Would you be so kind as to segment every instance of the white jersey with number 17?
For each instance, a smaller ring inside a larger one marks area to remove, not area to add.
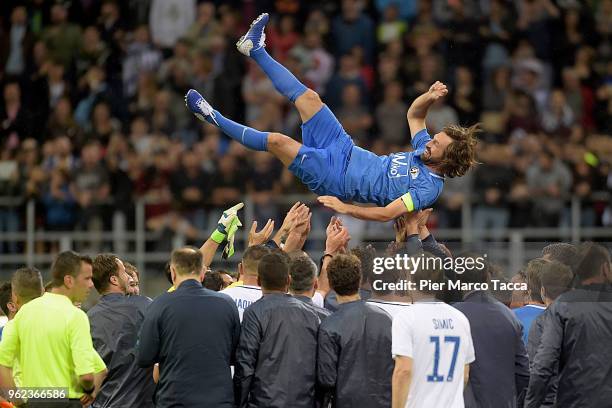
[[[412,376],[406,408],[431,407],[463,408],[464,365],[474,361],[475,357],[469,322],[462,312],[442,302],[425,302],[414,304],[394,317],[392,327],[392,353],[394,358],[398,356],[410,357],[413,361]]]

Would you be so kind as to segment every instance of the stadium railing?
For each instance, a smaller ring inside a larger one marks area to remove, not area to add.
[[[114,212],[111,231],[46,231],[37,227],[36,202],[30,199],[25,204],[24,226],[18,231],[5,231],[3,224],[0,234],[0,270],[7,272],[19,265],[37,266],[43,269],[51,263],[54,255],[50,250],[41,250],[41,246],[53,243],[56,251],[73,249],[86,252],[111,251],[136,265],[141,273],[141,280],[145,281],[146,270],[157,269],[167,261],[170,250],[185,244],[188,240],[179,232],[169,238],[170,248],[160,248],[155,245],[160,239],[168,237],[166,232],[151,232],[146,229],[145,206],[149,203],[144,200],[137,200],[134,209],[134,230],[128,230],[125,215],[118,211]],[[472,227],[473,208],[470,202],[464,202],[461,212],[462,227],[455,229],[437,229],[434,234],[439,241],[454,242],[458,248],[473,248],[474,244],[485,243],[489,252],[495,252],[507,261],[508,270],[517,271],[526,260],[538,256],[536,247],[529,243],[554,241],[577,242],[586,239],[612,242],[612,227],[581,227],[580,222],[582,203],[578,197],[572,197],[567,203],[571,216],[570,227],[542,228],[512,228],[476,231]],[[377,223],[354,223],[350,225],[353,243],[368,241],[381,242],[392,240],[393,234],[391,226]],[[235,256],[229,261],[223,261],[219,255],[215,259],[218,265],[232,266],[239,260],[251,224],[255,217],[255,206],[246,195],[243,199],[245,204],[244,212],[241,216],[244,226],[237,239]],[[299,195],[283,195],[275,198],[274,203],[282,210],[299,201],[312,205],[313,212],[321,215],[320,220],[332,214],[316,204],[316,196],[309,194]],[[325,237],[325,226],[320,222],[311,231],[307,245],[308,251],[315,258],[323,253]],[[13,197],[0,197],[0,210],[24,205],[24,200]],[[203,242],[208,236],[209,231],[201,231],[195,242]],[[6,253],[9,243],[20,248],[20,252]]]

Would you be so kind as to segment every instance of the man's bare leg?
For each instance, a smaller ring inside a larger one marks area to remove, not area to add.
[[[302,144],[298,142],[290,137],[280,133],[275,133],[271,132],[268,136],[268,151],[281,161],[285,167],[289,167],[297,156]]]

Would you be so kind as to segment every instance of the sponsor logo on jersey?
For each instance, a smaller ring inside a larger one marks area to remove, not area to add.
[[[402,152],[391,155],[391,163],[388,176],[391,178],[408,177],[408,157],[406,152]]]

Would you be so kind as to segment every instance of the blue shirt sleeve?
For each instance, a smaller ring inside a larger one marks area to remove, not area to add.
[[[426,128],[424,128],[415,134],[412,138],[411,143],[414,149],[417,150],[424,147],[431,139],[431,137],[428,132]]]
[[[435,190],[431,189],[418,189],[413,187],[408,190],[409,191],[400,197],[404,203],[406,207],[408,212],[416,211],[421,210],[427,208],[434,203],[437,197]]]

